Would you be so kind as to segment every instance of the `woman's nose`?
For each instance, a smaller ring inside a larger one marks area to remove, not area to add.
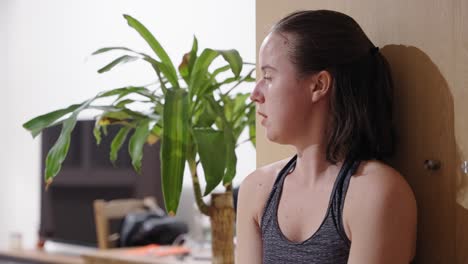
[[[250,99],[255,102],[262,103],[264,102],[264,98],[263,93],[259,90],[261,90],[262,81],[259,81],[256,85],[252,93],[251,94]]]

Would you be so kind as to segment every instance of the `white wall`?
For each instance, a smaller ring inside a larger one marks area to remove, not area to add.
[[[35,245],[39,223],[40,175],[40,138],[34,139],[21,127],[22,123],[35,116],[88,98],[103,90],[131,84],[145,84],[155,80],[152,71],[143,63],[135,63],[103,75],[97,74],[96,70],[115,57],[116,53],[97,57],[88,56],[97,49],[106,46],[124,46],[151,53],[141,37],[128,26],[121,14],[129,14],[137,18],[154,33],[178,66],[182,54],[190,50],[193,34],[197,36],[201,48],[207,47],[221,49],[236,48],[246,61],[255,62],[255,1],[246,0],[152,1],[132,1],[102,0],[98,1],[30,0],[1,0],[0,5],[0,50],[7,53],[0,61],[0,85],[3,98],[0,108],[2,115],[0,170],[2,181],[0,188],[0,248],[7,247],[9,234],[16,232],[22,233],[26,248]],[[248,143],[238,149],[239,159],[237,185],[255,166],[255,149]],[[189,177],[184,182],[190,184]]]

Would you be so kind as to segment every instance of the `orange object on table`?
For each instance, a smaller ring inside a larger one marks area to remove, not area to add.
[[[189,254],[191,250],[186,247],[182,246],[168,246],[155,244],[151,244],[149,245],[125,250],[125,254],[136,256],[150,256],[150,255],[162,257],[163,256]]]

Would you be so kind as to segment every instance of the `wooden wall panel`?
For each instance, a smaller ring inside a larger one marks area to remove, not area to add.
[[[458,145],[459,162],[468,160],[468,68],[468,1],[464,0],[455,1],[454,12],[454,29],[455,63],[455,85],[452,90],[455,100],[456,133],[459,144]],[[457,259],[456,263],[468,263],[468,175],[463,174],[461,170],[457,170],[457,187],[456,185],[457,193],[456,218],[456,251]]]
[[[468,176],[461,173],[460,166],[462,161],[468,159],[468,1],[464,0],[418,0],[414,1],[392,0],[349,0],[285,1],[257,0],[257,51],[273,23],[288,13],[300,9],[329,9],[343,12],[351,16],[358,22],[374,43],[379,47],[390,63],[395,83],[395,115],[397,130],[400,140],[396,157],[390,163],[403,174],[413,188],[418,201],[418,242],[417,263],[468,263]],[[265,137],[263,127],[258,123],[257,130],[257,167],[291,155],[296,151],[290,146],[282,146],[269,142]],[[439,160],[443,166],[437,171],[430,171],[424,168],[424,160]]]

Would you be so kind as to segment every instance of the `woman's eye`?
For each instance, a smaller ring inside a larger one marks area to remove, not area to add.
[[[263,79],[267,80],[271,80],[271,77],[267,76],[264,76]]]

